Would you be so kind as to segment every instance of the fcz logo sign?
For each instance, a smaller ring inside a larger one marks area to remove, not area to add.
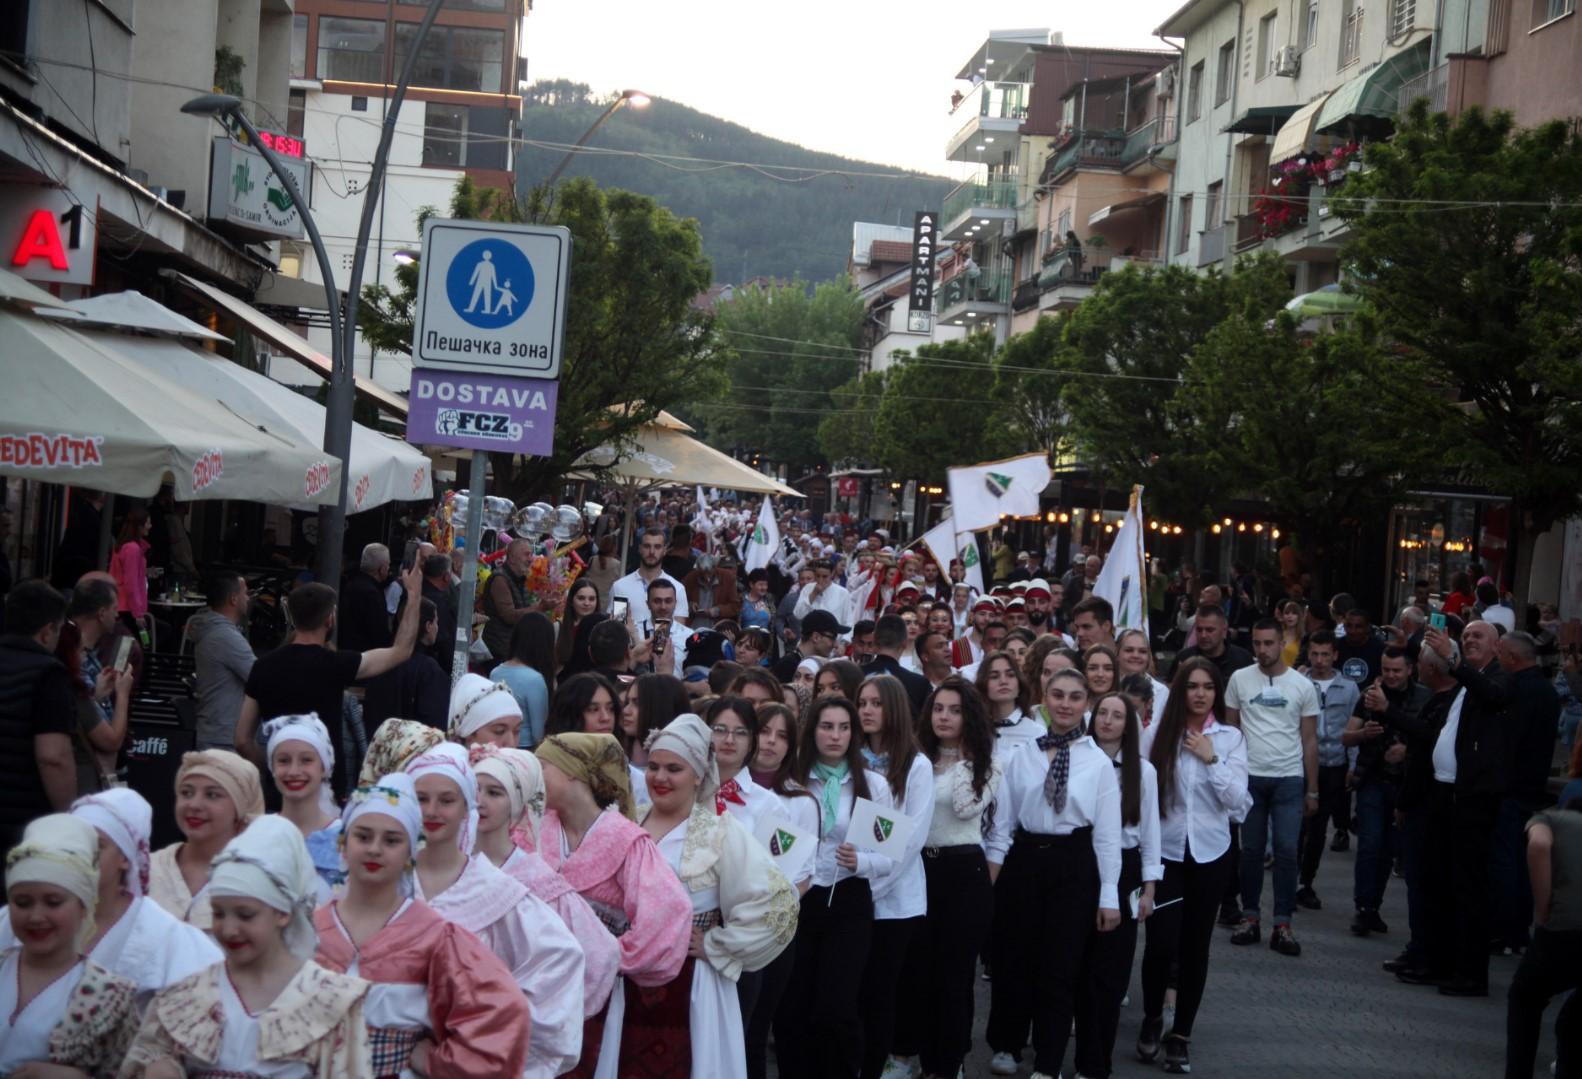
[[[522,434],[521,425],[513,420],[509,413],[499,413],[446,408],[439,410],[436,417],[436,427],[439,433],[446,436],[461,435],[503,441],[515,441],[520,439]]]

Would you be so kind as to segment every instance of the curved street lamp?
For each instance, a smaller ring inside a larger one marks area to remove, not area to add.
[[[601,126],[617,111],[623,106],[639,109],[645,108],[653,102],[650,96],[638,90],[628,89],[623,91],[583,134],[566,154],[543,184],[547,188],[552,188],[559,177],[572,160],[577,150],[586,144]]]

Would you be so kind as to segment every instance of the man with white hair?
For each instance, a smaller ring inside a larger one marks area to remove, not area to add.
[[[348,577],[342,586],[338,602],[338,646],[343,650],[363,652],[389,647],[392,643],[390,619],[384,594],[384,584],[390,574],[391,555],[388,547],[380,543],[370,543],[363,548],[358,569]]]

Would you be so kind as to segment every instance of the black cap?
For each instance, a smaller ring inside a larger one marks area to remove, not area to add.
[[[722,660],[734,660],[735,653],[729,638],[718,632],[711,630],[700,630],[691,634],[685,642],[684,661],[684,668],[700,667],[705,669]]]
[[[814,610],[801,619],[801,633],[804,638],[813,633],[826,633],[836,636],[849,633],[851,627],[842,624],[829,612],[822,610]]]

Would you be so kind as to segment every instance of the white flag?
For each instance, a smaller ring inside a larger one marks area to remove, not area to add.
[[[978,596],[986,592],[986,588],[981,563],[979,548],[976,533],[959,533],[956,538],[958,549],[958,555],[964,566],[964,579]]]
[[[744,565],[747,572],[767,567],[779,551],[781,536],[774,516],[772,500],[766,495],[763,499],[757,523],[747,539]]]
[[[696,495],[698,503],[698,508],[691,524],[695,532],[712,536],[713,527],[709,514],[709,507],[700,483],[696,488]]]
[[[1039,511],[1039,497],[1050,481],[1052,474],[1045,454],[1040,452],[1000,461],[948,470],[948,486],[955,528],[962,532],[973,532],[999,524],[1002,516],[1014,517],[1036,515]]]
[[[964,566],[964,581],[971,586],[975,594],[982,594],[985,589],[976,537],[972,532],[956,533],[956,521],[952,515],[922,536],[920,542],[926,547],[948,580],[950,561],[958,558]]]
[[[1141,497],[1143,488],[1139,485],[1133,488],[1128,513],[1118,528],[1111,548],[1093,588],[1093,594],[1108,601],[1113,608],[1115,633],[1134,628],[1148,632],[1147,605],[1148,576],[1142,525]]]

